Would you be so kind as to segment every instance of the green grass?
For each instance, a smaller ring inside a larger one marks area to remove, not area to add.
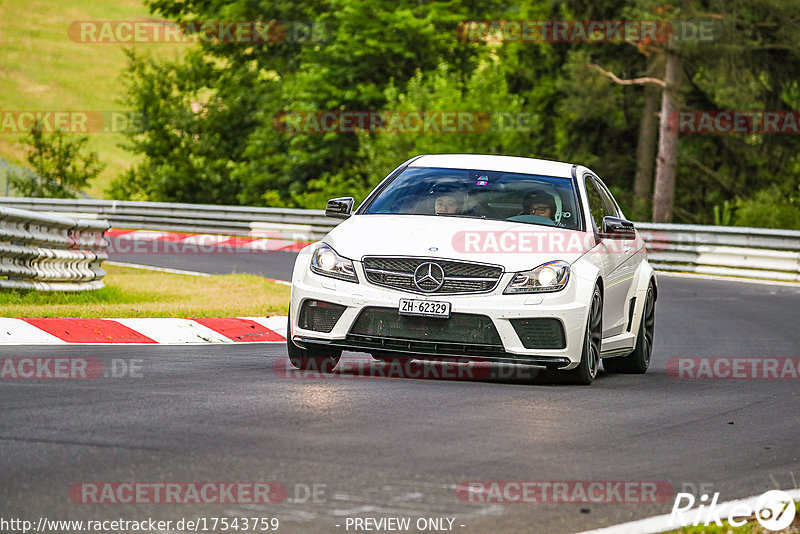
[[[46,110],[101,111],[121,109],[120,99],[125,91],[119,76],[127,64],[122,44],[92,44],[73,42],[68,36],[67,30],[71,22],[91,20],[135,20],[153,18],[140,0],[87,1],[80,0],[0,0],[0,111]],[[99,134],[90,135],[89,148],[98,153],[108,166],[86,192],[100,198],[111,180],[134,162],[134,156],[117,146],[125,138],[120,134]],[[0,156],[12,164],[25,165],[25,147],[19,144],[24,135],[0,133]],[[136,50],[148,52],[157,57],[176,57],[186,50],[187,44],[158,44],[139,44]],[[5,194],[4,172],[0,168],[0,194]]]
[[[109,265],[104,267],[108,275],[104,279],[106,287],[99,290],[80,292],[47,292],[0,290],[0,317],[84,317],[111,318],[134,317],[227,317],[287,315],[290,288],[253,275],[238,274],[203,277],[167,273]]]

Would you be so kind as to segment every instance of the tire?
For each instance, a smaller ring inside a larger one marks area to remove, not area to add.
[[[651,360],[654,335],[655,313],[655,292],[652,282],[648,286],[645,302],[643,308],[643,315],[637,336],[636,344],[633,352],[624,357],[611,358],[603,360],[603,367],[606,372],[613,373],[636,374],[644,374],[648,368]]]
[[[567,371],[560,371],[557,375],[562,383],[577,385],[590,385],[597,375],[599,367],[602,339],[602,294],[599,287],[595,286],[590,306],[580,364],[574,369]]]
[[[306,348],[300,347],[293,343],[291,332],[291,320],[287,317],[287,351],[291,364],[297,369],[307,371],[332,372],[338,364],[341,354],[341,349],[322,347]]]

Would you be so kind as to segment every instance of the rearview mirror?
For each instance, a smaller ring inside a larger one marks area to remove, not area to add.
[[[330,199],[327,203],[325,213],[327,217],[342,219],[346,219],[350,217],[354,203],[354,197],[339,197],[341,198]]]
[[[607,216],[602,219],[602,232],[601,236],[604,238],[615,239],[630,240],[635,239],[636,234],[634,226],[632,222],[621,218],[615,217]]]

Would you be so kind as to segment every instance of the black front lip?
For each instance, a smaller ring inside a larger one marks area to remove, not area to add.
[[[506,352],[502,347],[490,345],[465,344],[446,342],[435,342],[357,335],[349,334],[345,340],[328,340],[297,336],[292,340],[297,344],[304,347],[315,346],[333,347],[360,352],[378,352],[389,355],[406,356],[416,359],[440,360],[449,358],[487,362],[558,368],[568,367],[571,362],[569,358],[560,356],[518,355]]]

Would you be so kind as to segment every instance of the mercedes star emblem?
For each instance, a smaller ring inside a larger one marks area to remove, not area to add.
[[[441,266],[432,262],[426,262],[419,265],[414,272],[414,283],[419,290],[426,292],[433,292],[439,289],[444,284],[444,272]]]

